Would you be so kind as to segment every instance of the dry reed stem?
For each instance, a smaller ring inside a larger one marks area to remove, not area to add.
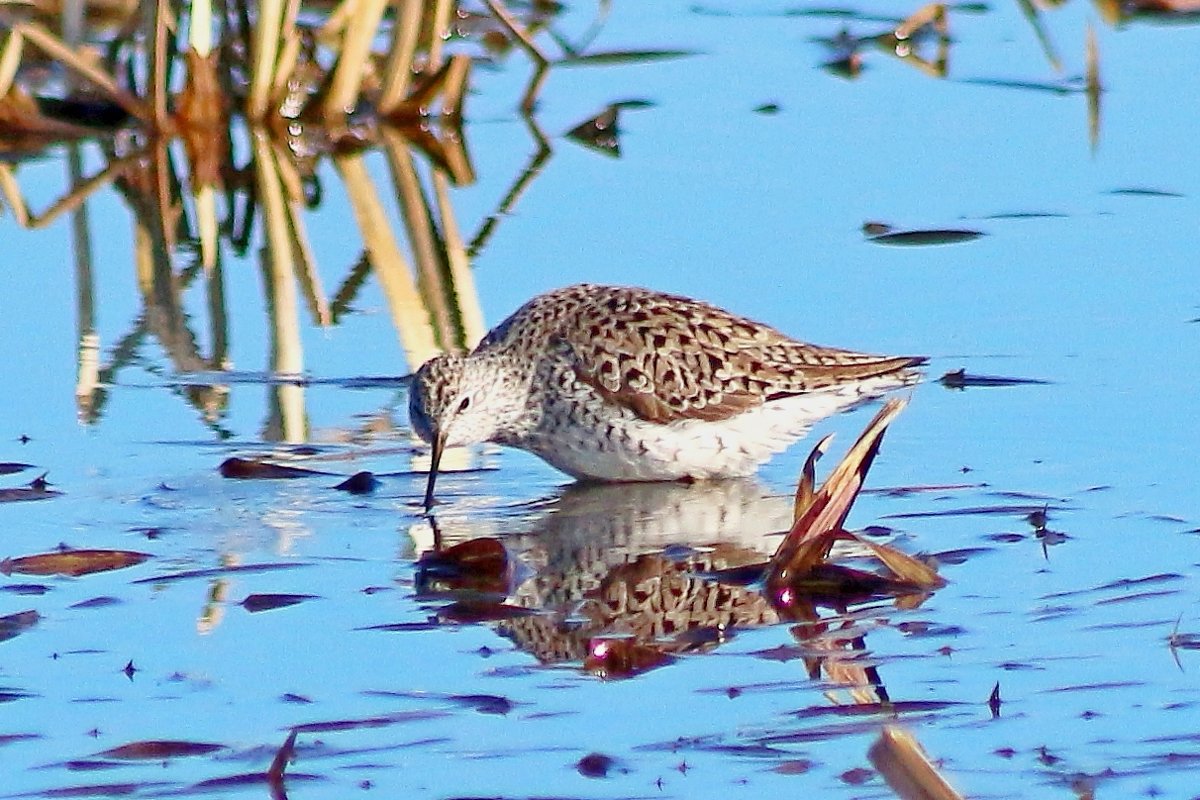
[[[168,20],[172,16],[167,0],[157,0],[154,7],[153,20],[153,34],[149,57],[150,71],[150,93],[156,131],[168,129],[170,125],[167,108],[168,38]]]
[[[439,352],[427,310],[422,303],[411,274],[411,270],[397,243],[385,211],[370,180],[361,153],[334,156],[334,164],[340,174],[372,265],[388,304],[411,371]]]
[[[0,98],[6,97],[12,87],[13,80],[20,65],[24,39],[20,32],[15,30],[6,37],[2,53],[0,53]]]
[[[1087,28],[1085,46],[1085,59],[1086,69],[1085,90],[1087,98],[1088,112],[1089,141],[1093,152],[1098,145],[1100,133],[1100,107],[1102,88],[1100,73],[1098,45],[1094,29],[1089,21]]]
[[[274,77],[269,94],[271,104],[278,108],[283,104],[289,88],[288,84],[298,62],[302,44],[301,37],[294,29],[283,34],[281,46]]]
[[[444,41],[448,34],[451,17],[456,3],[452,0],[434,0],[434,5],[430,27],[431,35],[427,48],[428,68],[435,70],[440,69],[442,65],[442,53]]]
[[[883,728],[878,739],[868,750],[868,758],[896,794],[903,800],[962,800],[962,796],[954,790],[927,757],[915,738],[905,730],[890,725]]]
[[[386,62],[383,86],[377,105],[380,115],[390,116],[404,103],[413,72],[413,62],[420,30],[420,26],[423,4],[418,0],[398,0],[399,6],[393,24],[393,35]]]
[[[507,9],[500,0],[484,0],[485,4],[509,34],[514,38],[516,42],[537,65],[549,65],[549,60],[540,50],[529,34],[523,28],[515,17]]]
[[[327,17],[315,33],[315,40],[327,46],[336,47],[337,43],[344,35],[359,7],[359,0],[342,0]]]
[[[267,243],[264,269],[270,294],[269,305],[272,334],[272,370],[277,374],[298,375],[303,373],[303,352],[296,296],[296,269],[292,235],[282,182],[279,177],[278,162],[268,137],[259,129],[252,133],[256,179],[262,204]],[[296,385],[277,385],[273,390],[279,428],[271,433],[286,442],[306,441],[307,425],[304,410],[303,387]]]
[[[212,48],[212,15],[211,0],[193,0],[189,8],[188,42],[191,48],[200,55],[207,57]]]
[[[258,6],[259,16],[253,28],[251,80],[246,112],[251,122],[263,119],[266,115],[272,87],[276,82],[276,66],[282,31],[284,12],[283,0],[261,0]]]
[[[197,187],[193,187],[193,201],[195,206],[202,264],[206,275],[211,275],[217,259],[219,240],[218,222],[215,191],[212,183],[205,183]]]
[[[28,210],[11,167],[7,163],[0,162],[0,189],[19,226],[25,228],[29,227],[29,217]]]
[[[486,334],[486,326],[470,263],[450,198],[448,178],[444,172],[435,169],[432,177],[441,225],[453,296],[452,301],[458,310],[458,316],[462,323],[462,345],[469,350],[474,348]]]
[[[355,109],[368,62],[372,55],[371,45],[384,13],[388,0],[358,0],[356,11],[350,21],[342,39],[340,50],[324,102],[324,111],[328,119],[340,118]]]
[[[48,226],[65,213],[77,210],[90,195],[139,163],[146,155],[146,151],[139,151],[115,161],[109,162],[105,168],[94,176],[74,186],[70,192],[55,202],[39,215],[29,216],[27,207],[21,201],[21,208],[25,221],[22,226],[32,229],[42,228]],[[5,193],[9,192],[6,186]]]
[[[435,224],[429,212],[429,205],[422,190],[407,141],[395,131],[385,129],[383,133],[387,155],[399,205],[416,266],[417,285],[435,328],[435,335],[444,348],[452,347],[458,338],[455,334],[452,316],[446,302],[447,294],[442,271],[443,260],[439,257]]]

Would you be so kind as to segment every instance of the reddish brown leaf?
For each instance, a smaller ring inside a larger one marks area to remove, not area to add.
[[[110,571],[140,564],[150,558],[149,554],[123,550],[79,549],[52,552],[14,558],[6,558],[0,561],[0,572],[7,576],[15,573],[33,575],[63,575],[75,577],[100,572]]]
[[[511,563],[507,550],[497,538],[477,538],[457,544],[443,551],[431,551],[422,555],[417,564],[417,590],[422,594],[433,592],[481,593],[507,595],[511,576]]]
[[[232,457],[223,461],[219,468],[219,472],[223,477],[233,479],[289,479],[318,476],[328,474],[322,472],[301,468],[275,464],[261,460]]]
[[[144,740],[130,743],[103,751],[97,755],[109,758],[127,760],[159,760],[178,757],[205,755],[224,749],[224,745],[176,740]]]

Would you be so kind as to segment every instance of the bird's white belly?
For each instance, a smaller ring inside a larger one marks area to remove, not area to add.
[[[893,378],[862,381],[831,389],[775,400],[723,421],[679,420],[665,425],[645,421],[630,412],[614,415],[612,405],[602,406],[599,397],[593,413],[583,413],[577,405],[570,414],[548,413],[540,425],[516,445],[535,453],[552,465],[576,478],[609,481],[649,481],[743,477],[752,474],[760,464],[804,435],[816,421],[903,384]]]

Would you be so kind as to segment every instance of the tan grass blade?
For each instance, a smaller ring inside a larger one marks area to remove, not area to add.
[[[898,796],[904,800],[962,800],[962,796],[955,791],[926,756],[916,739],[906,731],[894,726],[885,726],[877,740],[868,751],[868,758]]]

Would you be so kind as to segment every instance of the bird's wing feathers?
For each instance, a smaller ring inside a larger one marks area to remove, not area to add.
[[[630,287],[570,287],[571,313],[558,317],[552,336],[566,344],[574,355],[576,373],[605,397],[628,408],[647,421],[663,423],[687,419],[716,421],[728,418],[773,399],[899,371],[920,363],[920,359],[884,357],[828,348],[795,341],[776,330],[698,301]]]

